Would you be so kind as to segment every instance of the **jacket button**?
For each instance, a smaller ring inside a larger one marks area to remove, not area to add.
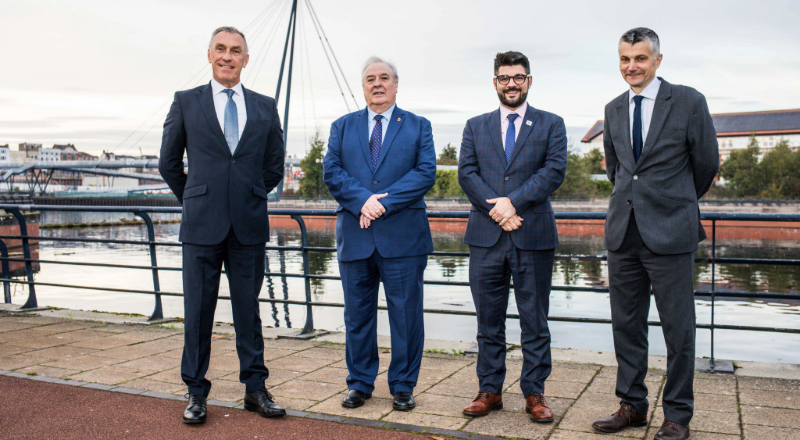
[[[628,200],[625,202],[629,205],[631,205],[632,202],[630,201],[632,200]]]
[[[507,181],[511,178],[507,176],[506,176],[505,179],[505,181]]]
[[[231,159],[231,163],[235,163],[236,162],[235,159]]]
[[[633,178],[633,180],[638,180],[638,175],[634,175]]]
[[[373,179],[372,184],[376,184],[379,182],[375,180],[374,181]]]

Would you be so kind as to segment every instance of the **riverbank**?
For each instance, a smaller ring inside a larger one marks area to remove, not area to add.
[[[415,393],[418,407],[410,413],[392,411],[385,374],[391,355],[390,338],[379,338],[381,366],[373,397],[363,408],[343,409],[339,403],[346,389],[343,334],[335,332],[310,342],[275,338],[292,330],[265,328],[265,358],[271,373],[266,385],[292,416],[459,438],[595,439],[590,422],[614,411],[619,403],[613,392],[616,367],[613,353],[582,350],[553,349],[554,369],[546,384],[546,395],[557,416],[553,424],[532,424],[524,414],[524,401],[517,383],[521,365],[519,349],[508,352],[508,374],[505,386],[505,408],[482,418],[469,418],[459,412],[478,393],[474,357],[461,354],[473,343],[426,340],[420,378]],[[180,323],[154,327],[123,324],[130,316],[70,310],[52,310],[29,314],[0,314],[0,375],[165,399],[178,400],[185,390],[178,373],[183,340]],[[800,439],[800,365],[750,362],[733,362],[737,367],[733,375],[697,373],[695,381],[696,403],[692,439]],[[210,419],[241,407],[244,388],[238,381],[238,369],[232,325],[215,325],[209,377],[212,381]],[[624,431],[626,437],[651,438],[664,419],[659,402],[665,379],[665,356],[651,356],[647,384],[651,392],[647,426]]]

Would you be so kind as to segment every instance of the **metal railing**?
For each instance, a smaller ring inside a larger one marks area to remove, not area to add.
[[[35,291],[35,285],[155,295],[154,309],[148,321],[163,320],[162,296],[182,296],[182,293],[161,291],[158,271],[182,271],[180,267],[160,267],[157,263],[157,246],[182,246],[177,242],[156,241],[153,222],[149,214],[181,214],[181,207],[131,207],[67,206],[0,204],[0,209],[15,215],[20,227],[20,235],[0,235],[1,240],[18,239],[22,242],[23,258],[10,258],[4,242],[0,242],[0,257],[6,304],[11,302],[9,283],[28,284],[29,296],[22,309],[32,309],[38,307]],[[711,265],[711,290],[694,290],[695,297],[711,297],[711,320],[709,324],[698,324],[697,328],[711,330],[711,365],[714,366],[714,330],[737,330],[775,332],[800,334],[800,329],[753,326],[715,324],[715,303],[718,297],[756,299],[800,300],[800,294],[767,292],[730,291],[718,292],[716,288],[717,263],[736,264],[763,264],[800,266],[800,259],[728,258],[717,258],[716,253],[716,229],[718,221],[800,222],[800,214],[766,214],[704,213],[700,218],[711,222],[711,255],[707,257],[696,257],[695,262],[705,262]],[[29,236],[22,211],[103,212],[132,213],[144,221],[147,231],[148,241]],[[59,264],[113,268],[151,270],[153,280],[153,290],[126,289],[41,282],[34,282],[32,263]],[[301,246],[266,246],[266,250],[297,251],[302,253],[303,273],[265,272],[265,276],[275,276],[304,279],[305,301],[259,297],[260,302],[306,306],[306,320],[300,335],[314,334],[313,307],[345,307],[342,303],[311,301],[311,279],[328,280],[340,280],[339,276],[309,273],[309,252],[336,252],[336,247],[309,246],[304,216],[320,216],[333,217],[337,214],[332,210],[290,209],[271,209],[269,214],[289,216],[297,222],[301,235]],[[150,266],[32,259],[29,244],[30,240],[135,245],[148,246]],[[555,212],[556,219],[571,220],[605,220],[607,213],[597,212]],[[548,316],[549,321],[610,324],[610,319],[557,316]],[[582,261],[606,261],[606,255],[556,254],[556,260]],[[459,211],[428,211],[428,218],[466,219],[470,213]],[[9,262],[25,262],[27,281],[10,278]],[[607,287],[567,286],[551,286],[554,291],[609,292]],[[443,309],[424,309],[426,313],[475,316],[475,312]],[[424,280],[425,285],[468,286],[468,281]],[[469,257],[469,252],[457,251],[434,251],[433,256]],[[507,318],[519,319],[519,314],[508,313]],[[649,326],[661,326],[659,321],[648,321]],[[218,297],[230,300],[229,296]],[[386,311],[385,306],[378,307]]]

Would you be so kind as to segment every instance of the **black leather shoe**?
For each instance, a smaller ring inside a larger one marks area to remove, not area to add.
[[[342,406],[346,408],[357,408],[364,405],[365,401],[371,398],[373,394],[368,394],[358,390],[350,390],[346,396],[342,401]]]
[[[188,393],[185,397],[188,399],[188,404],[183,414],[183,423],[188,424],[198,424],[206,422],[207,412],[206,399],[201,395]]]
[[[286,415],[286,410],[275,402],[273,397],[265,388],[251,393],[245,394],[244,403],[244,408],[248,411],[256,412],[263,417],[278,417]]]
[[[414,409],[416,405],[411,392],[398,392],[394,394],[393,409],[400,411],[410,411]]]

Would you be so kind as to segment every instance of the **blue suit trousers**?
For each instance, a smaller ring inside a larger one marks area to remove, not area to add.
[[[374,389],[374,382],[379,370],[379,362],[377,338],[377,323],[379,283],[383,281],[388,311],[391,336],[391,361],[388,372],[389,389],[392,394],[399,392],[412,392],[417,382],[422,357],[424,340],[423,309],[423,274],[427,264],[427,255],[391,258],[384,258],[376,251],[366,259],[338,263],[344,290],[346,336],[346,362],[349,373],[347,380],[348,388],[370,394]]]

